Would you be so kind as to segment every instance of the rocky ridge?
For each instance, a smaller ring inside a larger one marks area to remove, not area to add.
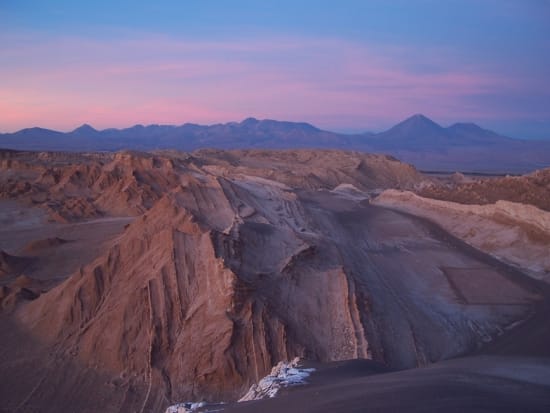
[[[550,168],[538,170],[528,175],[516,176],[508,176],[490,179],[458,179],[453,184],[443,185],[426,185],[417,193],[424,197],[464,204],[480,205],[491,204],[501,201],[507,201],[535,206],[540,209],[550,212]]]

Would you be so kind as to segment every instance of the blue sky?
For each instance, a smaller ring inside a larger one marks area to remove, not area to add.
[[[249,116],[311,122],[320,127],[341,131],[382,130],[414,113],[423,113],[444,125],[459,121],[471,121],[514,137],[550,139],[550,0],[350,1],[140,1],[96,2],[0,0],[0,132],[38,125],[67,130],[86,122],[99,128],[128,126],[137,123],[211,123],[239,120]]]

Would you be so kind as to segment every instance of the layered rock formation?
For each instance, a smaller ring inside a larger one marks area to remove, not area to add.
[[[529,271],[534,276],[550,283],[550,213],[531,205],[501,200],[493,204],[479,205],[465,204],[422,197],[408,191],[385,190],[374,202],[378,205],[386,206],[427,218],[437,223],[450,232],[473,246]]]
[[[81,165],[48,166],[29,184],[31,189],[16,196],[50,209],[53,198],[59,201],[50,212],[69,220],[102,216],[126,214],[138,216],[120,234],[109,242],[99,256],[40,297],[19,305],[13,315],[19,326],[49,347],[48,362],[60,369],[67,363],[81,367],[81,373],[60,380],[78,382],[94,371],[110,378],[103,397],[112,403],[112,411],[160,411],[177,401],[206,399],[214,401],[236,399],[280,361],[300,357],[324,361],[371,357],[394,368],[408,368],[462,354],[501,334],[506,327],[529,316],[540,295],[536,285],[520,273],[468,248],[436,227],[421,220],[369,205],[365,200],[367,192],[389,187],[412,188],[423,178],[411,167],[388,157],[330,151],[267,152],[263,151],[203,151],[191,154],[167,153],[148,154],[124,153],[101,159],[86,157]],[[33,391],[8,405],[12,407],[30,404],[34,398],[63,397],[41,382]],[[84,199],[91,208],[74,209],[68,200]],[[86,388],[73,387],[72,397],[87,400]],[[495,283],[502,284],[503,292],[496,293],[490,286]]]

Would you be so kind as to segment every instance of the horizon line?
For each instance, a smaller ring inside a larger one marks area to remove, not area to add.
[[[253,116],[248,116],[240,121],[235,121],[204,123],[188,122],[171,124],[167,123],[151,123],[147,124],[137,123],[129,126],[117,127],[96,128],[91,123],[85,122],[72,129],[66,130],[55,129],[39,126],[32,126],[10,131],[4,131],[0,130],[0,135],[13,134],[28,130],[39,129],[65,134],[69,134],[83,127],[89,127],[98,132],[102,132],[110,130],[115,130],[120,131],[140,127],[146,128],[154,126],[165,127],[172,127],[176,128],[191,125],[203,127],[210,127],[220,125],[241,124],[248,120],[254,120],[259,122],[268,121],[293,123],[294,124],[306,124],[315,128],[323,132],[327,132],[342,135],[350,135],[377,134],[382,133],[391,129],[399,124],[417,117],[423,118],[434,123],[442,128],[446,129],[455,125],[466,124],[474,125],[486,130],[496,133],[503,137],[522,140],[549,140],[550,136],[547,138],[522,138],[512,137],[481,126],[477,123],[468,121],[455,122],[445,126],[435,121],[431,118],[421,113],[416,113],[397,122],[391,126],[385,129],[377,131],[370,129],[347,128],[325,129],[317,126],[313,123],[305,121],[297,121],[283,120],[271,118],[257,118]]]

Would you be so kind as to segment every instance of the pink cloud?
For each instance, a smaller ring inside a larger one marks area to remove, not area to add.
[[[484,107],[459,105],[460,98],[467,95],[525,88],[521,80],[491,73],[475,67],[466,68],[446,67],[440,55],[435,60],[440,69],[434,73],[424,73],[412,70],[403,50],[396,48],[387,50],[376,46],[350,43],[338,39],[286,38],[268,38],[249,41],[231,40],[219,42],[175,39],[158,36],[148,36],[137,38],[122,37],[118,40],[97,40],[70,38],[36,40],[22,37],[0,45],[0,92],[1,130],[13,130],[34,125],[66,130],[85,122],[101,127],[120,127],[138,123],[179,123],[188,122],[208,123],[241,119],[250,116],[309,121],[326,128],[364,126],[376,119],[382,123],[420,112],[439,118],[448,117],[450,112],[458,118],[503,116]]]

